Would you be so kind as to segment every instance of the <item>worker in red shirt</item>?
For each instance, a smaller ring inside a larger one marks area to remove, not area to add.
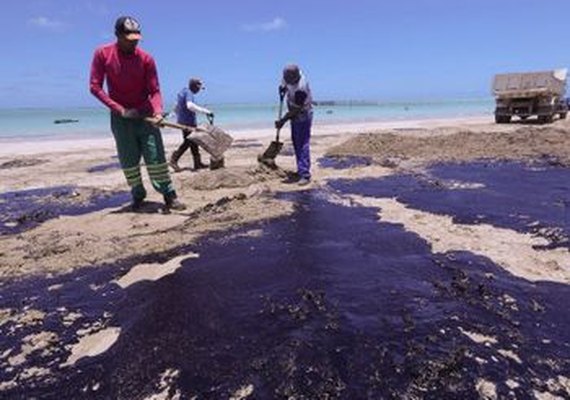
[[[142,34],[139,22],[131,17],[121,17],[116,20],[115,28],[116,42],[96,48],[92,62],[90,80],[90,92],[111,110],[111,125],[121,166],[131,190],[133,200],[131,209],[138,210],[142,205],[147,194],[142,181],[140,166],[141,157],[144,159],[152,185],[164,198],[166,210],[184,210],[186,206],[178,201],[168,170],[161,133],[159,128],[163,110],[159,84],[155,62],[151,55],[137,47]],[[152,117],[153,123],[145,121],[144,117]],[[103,89],[103,84],[106,80],[108,94]]]

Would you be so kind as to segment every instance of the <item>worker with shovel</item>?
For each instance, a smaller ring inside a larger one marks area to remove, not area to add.
[[[297,173],[288,182],[298,182],[299,185],[306,185],[310,183],[311,176],[310,171],[310,140],[313,114],[312,105],[312,95],[308,82],[298,66],[294,64],[290,64],[285,67],[283,71],[283,78],[279,88],[279,93],[282,99],[286,96],[288,111],[284,116],[275,121],[275,126],[279,131],[287,121],[291,120],[291,135],[296,157]]]
[[[151,55],[137,47],[141,34],[140,23],[131,17],[119,17],[115,24],[116,42],[97,48],[93,58],[90,77],[90,92],[111,110],[111,126],[121,166],[131,190],[132,198],[132,209],[137,211],[142,205],[147,194],[142,181],[140,162],[143,156],[153,188],[163,195],[166,207],[165,211],[186,209],[185,205],[179,202],[169,175],[160,129],[158,128],[162,119],[162,101],[155,62]],[[108,94],[102,89],[106,79]]]
[[[201,80],[197,78],[191,78],[188,85],[178,93],[176,106],[175,110],[178,124],[185,125],[191,127],[197,127],[197,112],[206,115],[211,123],[213,122],[214,113],[209,110],[196,104],[195,99],[195,95],[203,89],[203,84]],[[178,164],[179,160],[189,147],[190,148],[194,163],[194,171],[209,167],[202,162],[198,144],[191,137],[192,130],[183,130],[183,142],[172,155],[169,163],[175,172],[180,172],[181,168]]]

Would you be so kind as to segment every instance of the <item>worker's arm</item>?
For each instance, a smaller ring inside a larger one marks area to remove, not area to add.
[[[152,57],[149,57],[147,64],[147,90],[149,98],[151,109],[151,113],[153,117],[158,117],[162,118],[163,109],[162,102],[162,97],[160,92],[160,88],[156,66],[156,65]]]
[[[187,101],[186,103],[186,107],[191,111],[195,112],[196,113],[201,113],[210,116],[214,114],[208,109],[200,106],[191,101]]]
[[[289,120],[293,119],[303,111],[304,104],[308,95],[305,91],[299,90],[295,92],[295,97],[293,103],[289,105],[289,109],[287,113],[279,120],[275,121],[275,125],[278,130]]]
[[[92,61],[90,77],[90,92],[112,111],[121,115],[125,113],[125,108],[110,98],[108,94],[103,89],[103,85],[105,78],[105,65],[103,55],[99,49],[95,53]]]

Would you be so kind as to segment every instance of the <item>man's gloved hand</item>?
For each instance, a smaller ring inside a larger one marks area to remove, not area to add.
[[[214,122],[214,113],[212,111],[208,111],[206,114],[206,116],[208,120],[208,121],[212,126]]]
[[[281,100],[282,99],[283,99],[287,91],[287,90],[286,86],[282,85],[280,85],[278,89],[279,95]]]
[[[283,119],[279,119],[275,121],[275,128],[277,129],[281,129],[284,125],[286,122],[287,121]]]
[[[147,119],[145,119],[149,122],[158,127],[162,127],[163,126],[162,122],[164,121],[165,117],[161,114],[157,114]]]
[[[126,109],[123,111],[121,116],[124,118],[134,119],[142,117],[141,116],[137,109],[132,109]]]

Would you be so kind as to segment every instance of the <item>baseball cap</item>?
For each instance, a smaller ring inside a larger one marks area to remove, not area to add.
[[[199,78],[194,77],[189,80],[189,87],[196,86],[203,90],[205,88],[203,84],[203,81]]]
[[[122,16],[117,19],[115,25],[115,33],[123,35],[129,40],[138,40],[142,38],[141,31],[141,25],[137,20],[132,17],[128,16]]]

